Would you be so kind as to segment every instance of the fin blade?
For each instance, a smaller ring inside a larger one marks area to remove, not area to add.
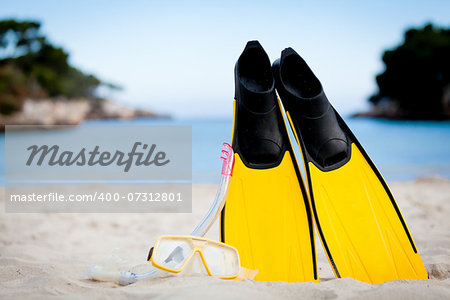
[[[252,169],[245,166],[238,154],[235,154],[235,163],[224,214],[224,222],[225,242],[237,248],[241,256],[241,265],[246,268],[259,270],[254,280],[295,282],[302,281],[317,281],[314,277],[315,266],[313,261],[314,243],[311,241],[307,213],[302,194],[292,161],[290,152],[286,151],[285,155],[279,166],[268,169]]]
[[[414,251],[400,219],[384,187],[355,144],[352,144],[352,156],[349,162],[336,170],[325,172],[321,171],[313,164],[309,162],[310,178],[313,188],[314,202],[318,217],[325,239],[341,277],[350,277],[371,283],[377,283],[397,279],[427,279],[427,274],[419,254]]]

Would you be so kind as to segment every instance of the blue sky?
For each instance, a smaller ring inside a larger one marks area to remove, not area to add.
[[[70,60],[74,65],[103,79],[124,86],[124,91],[109,96],[125,104],[171,114],[177,117],[226,118],[232,115],[232,99],[234,95],[233,72],[234,64],[248,40],[258,39],[266,50],[273,62],[284,48],[290,46],[302,55],[322,82],[328,97],[342,114],[368,109],[367,98],[376,90],[375,75],[384,69],[380,58],[384,49],[395,46],[402,41],[404,30],[411,26],[420,26],[430,21],[442,26],[450,26],[450,1],[319,1],[183,1],[108,1],[104,0],[78,1],[19,1],[3,1],[0,10],[0,18],[13,17],[24,19],[37,19],[43,22],[43,31],[52,42],[65,48],[70,54]]]

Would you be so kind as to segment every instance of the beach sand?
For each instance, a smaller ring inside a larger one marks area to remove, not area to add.
[[[317,242],[320,283],[302,283],[234,281],[198,276],[159,278],[141,281],[124,287],[108,282],[95,282],[87,279],[88,265],[102,263],[116,247],[129,258],[129,265],[145,262],[148,251],[158,236],[164,234],[188,234],[202,218],[215,196],[217,185],[193,185],[193,213],[163,214],[101,214],[70,214],[4,213],[4,195],[0,203],[0,299],[18,299],[31,298],[42,299],[61,298],[68,299],[91,298],[180,299],[308,299],[312,298],[329,299],[348,299],[352,298],[377,299],[450,299],[450,180],[435,178],[424,178],[409,182],[392,182],[390,186],[417,245],[430,276],[430,280],[399,280],[373,285],[347,278],[335,279],[319,241]],[[206,237],[218,239],[218,226],[217,221]]]

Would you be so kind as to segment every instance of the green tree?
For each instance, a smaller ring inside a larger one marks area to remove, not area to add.
[[[11,65],[7,65],[0,68],[0,114],[5,115],[9,115],[14,112],[20,109],[23,101],[26,96],[27,90],[27,81],[23,73],[21,70]]]
[[[422,28],[406,30],[404,43],[393,49],[385,51],[382,58],[385,65],[385,71],[375,77],[380,91],[369,99],[372,103],[377,104],[384,100],[395,104],[406,113],[407,117],[414,118],[434,118],[443,115],[444,94],[450,87],[450,29],[437,28],[429,23]]]
[[[45,37],[39,34],[39,32],[41,25],[38,21],[18,21],[11,19],[8,20],[0,21],[0,41],[1,57],[16,57],[37,51],[44,42],[45,44]]]
[[[61,96],[69,99],[78,97],[95,98],[95,91],[101,84],[111,89],[120,89],[111,83],[103,83],[93,75],[84,73],[68,63],[69,54],[62,49],[51,44],[40,32],[41,24],[36,21],[19,21],[11,19],[0,21],[0,114],[8,114],[20,109],[24,98],[56,97]]]

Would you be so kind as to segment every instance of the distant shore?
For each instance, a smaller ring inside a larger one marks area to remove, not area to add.
[[[29,99],[25,100],[21,111],[8,116],[0,115],[0,131],[4,131],[6,125],[34,125],[38,126],[59,125],[77,125],[86,120],[111,119],[132,119],[140,117],[159,118],[169,118],[169,115],[161,115],[150,111],[132,108],[106,99],[68,99],[62,98],[60,99],[49,99],[37,100]]]
[[[418,121],[422,120],[427,121],[441,121],[450,120],[450,115],[440,115],[442,114],[436,115],[420,115],[405,113],[381,113],[377,111],[369,111],[365,112],[360,112],[352,114],[351,117],[356,118],[373,118],[377,119],[400,120],[405,120]]]
[[[391,102],[385,101],[385,102],[372,106],[370,110],[365,112],[359,112],[352,115],[352,117],[358,118],[362,117],[386,119],[397,120],[434,120],[439,121],[446,120],[450,120],[450,104],[444,105],[444,109],[438,113],[431,113],[426,111],[416,112],[406,110],[399,107]]]

